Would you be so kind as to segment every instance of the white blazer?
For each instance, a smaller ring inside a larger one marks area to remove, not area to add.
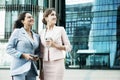
[[[63,45],[63,43],[66,49],[66,51],[71,51],[71,45],[68,38],[65,30],[64,27],[57,26],[53,26],[55,27],[51,30],[50,31],[46,31],[46,29],[44,29],[40,32],[41,42],[44,47],[43,59],[44,61],[48,61],[48,48],[46,46],[45,39],[49,37],[53,39],[52,40],[58,44]],[[64,55],[63,50],[59,50],[53,47],[50,47],[49,50],[49,57],[50,61],[64,58],[65,56],[64,57],[65,53]]]

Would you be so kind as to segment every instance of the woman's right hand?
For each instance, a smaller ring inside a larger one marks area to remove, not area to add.
[[[34,60],[32,56],[29,54],[23,53],[22,55],[22,59],[23,58],[27,60]]]

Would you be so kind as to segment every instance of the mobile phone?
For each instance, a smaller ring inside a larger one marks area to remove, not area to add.
[[[49,41],[51,40],[51,38],[47,38],[44,40]]]
[[[31,57],[38,58],[38,55],[31,55]]]

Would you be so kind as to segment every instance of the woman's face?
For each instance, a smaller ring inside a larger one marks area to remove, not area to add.
[[[48,16],[49,17],[46,17],[47,24],[56,24],[57,19],[56,14],[55,10],[54,12],[53,10]]]
[[[24,20],[22,21],[25,27],[26,26],[32,26],[34,24],[34,20],[31,14],[30,13],[26,13]]]

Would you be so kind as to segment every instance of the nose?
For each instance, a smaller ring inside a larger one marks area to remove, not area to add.
[[[54,16],[53,19],[56,19],[56,16]]]
[[[31,19],[34,19],[32,16]]]

